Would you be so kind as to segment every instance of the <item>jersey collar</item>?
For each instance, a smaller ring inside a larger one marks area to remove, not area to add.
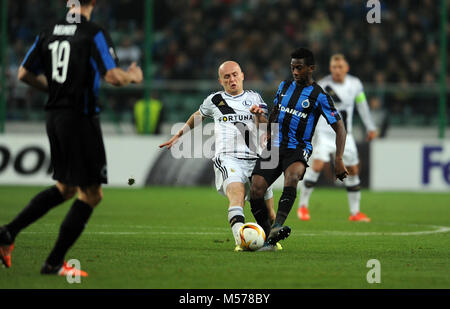
[[[240,97],[244,95],[246,91],[244,89],[243,92],[240,94],[234,96],[230,94],[228,94],[225,90],[224,93],[225,95],[232,98],[236,98]]]

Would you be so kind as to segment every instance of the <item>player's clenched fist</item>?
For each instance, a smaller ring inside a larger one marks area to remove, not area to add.
[[[249,111],[253,114],[260,115],[260,114],[264,114],[263,108],[262,110],[260,107],[256,105],[252,105]]]

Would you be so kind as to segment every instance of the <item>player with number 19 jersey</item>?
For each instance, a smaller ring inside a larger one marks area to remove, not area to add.
[[[70,23],[64,19],[48,27],[37,36],[34,43],[25,57],[22,66],[28,71],[37,75],[44,74],[47,80],[49,97],[45,106],[46,112],[46,127],[50,144],[52,165],[54,170],[53,179],[65,184],[75,186],[88,186],[94,184],[107,183],[107,170],[106,157],[99,118],[100,108],[98,102],[98,95],[101,79],[109,71],[118,67],[118,60],[115,53],[113,44],[107,31],[90,21],[83,15],[78,15],[80,23]]]
[[[118,62],[110,36],[106,30],[92,22],[88,21],[84,16],[80,15],[80,23],[70,23],[64,19],[52,25],[40,33],[23,61],[22,66],[29,71],[37,75],[44,73],[48,81],[49,95],[45,110],[62,109],[71,109],[87,115],[99,114],[100,110],[97,101],[101,77],[105,75],[108,70],[118,67]]]

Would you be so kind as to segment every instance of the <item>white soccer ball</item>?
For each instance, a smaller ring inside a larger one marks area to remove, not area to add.
[[[245,224],[240,228],[239,233],[241,241],[240,247],[244,249],[253,251],[257,250],[262,247],[265,241],[266,236],[264,231],[262,227],[256,223],[249,222]]]

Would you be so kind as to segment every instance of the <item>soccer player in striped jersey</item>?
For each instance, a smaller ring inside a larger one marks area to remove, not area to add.
[[[343,154],[346,137],[346,133],[343,121],[334,106],[333,100],[318,84],[313,81],[312,74],[315,69],[314,56],[310,50],[301,47],[291,53],[291,69],[294,80],[284,81],[280,83],[274,102],[274,108],[269,118],[270,122],[278,123],[278,131],[271,135],[270,149],[265,150],[256,164],[252,174],[251,191],[251,208],[256,220],[264,229],[268,237],[267,242],[261,251],[271,251],[276,249],[275,244],[289,236],[291,230],[288,226],[284,226],[285,221],[295,201],[298,182],[302,179],[308,166],[307,162],[313,151],[311,142],[317,122],[322,115],[336,133],[335,141],[336,145],[335,170],[336,177],[343,181],[348,173],[343,162]],[[284,172],[284,189],[278,205],[275,221],[271,226],[263,198],[265,191]],[[275,166],[267,168],[266,161],[271,161],[271,155],[276,157],[278,153],[278,160]]]
[[[352,119],[355,106],[367,130],[367,140],[370,141],[377,137],[377,132],[376,127],[372,119],[361,81],[356,77],[348,74],[349,66],[343,54],[334,54],[330,60],[330,74],[317,83],[332,97],[337,109],[342,117],[347,131],[346,143],[343,156],[343,161],[349,173],[348,177],[344,181],[348,194],[348,199],[350,211],[349,221],[355,221],[370,222],[370,218],[360,211],[360,202],[361,196],[360,187],[359,170],[358,166],[359,162],[357,147],[352,132]],[[312,156],[312,168],[308,169],[304,178],[300,185],[300,197],[297,215],[300,220],[310,220],[310,215],[308,209],[309,200],[314,188],[323,169],[325,162],[329,162],[331,156],[335,151],[335,146],[333,142],[335,138],[335,132],[327,126],[322,116],[316,127],[316,134],[313,140],[313,145],[315,150]]]
[[[257,92],[243,89],[244,74],[238,63],[231,61],[226,61],[218,69],[219,81],[224,89],[208,96],[200,106],[199,110],[192,114],[181,130],[168,141],[160,145],[160,148],[164,147],[171,148],[178,140],[182,136],[207,117],[212,118],[215,123],[215,155],[213,159],[216,178],[216,187],[219,193],[226,196],[229,200],[228,219],[236,244],[235,251],[241,251],[239,229],[246,222],[243,210],[245,200],[249,198],[250,184],[250,178],[260,151],[257,141],[257,127],[259,123],[267,123],[267,105]],[[272,188],[267,188],[263,195],[263,203],[270,213],[270,218],[274,221],[275,215],[273,208],[273,195]]]

